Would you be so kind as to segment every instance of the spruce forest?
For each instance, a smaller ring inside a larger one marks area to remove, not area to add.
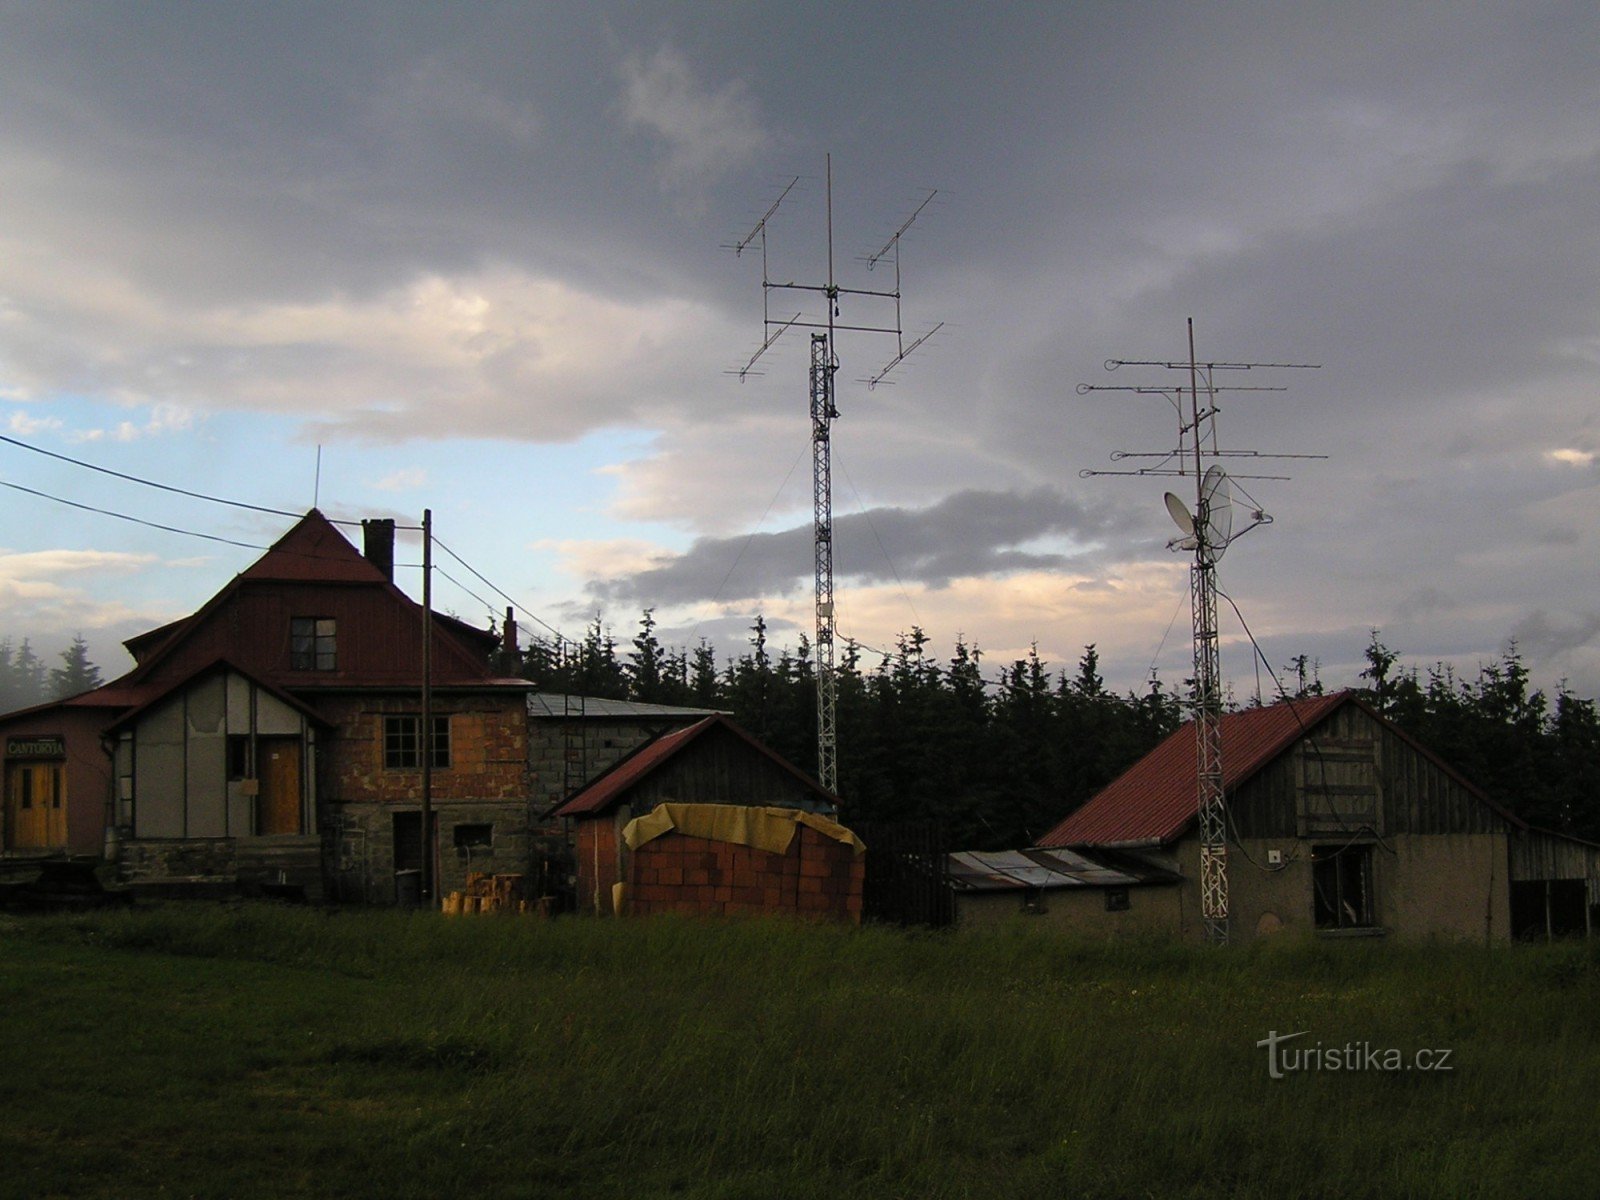
[[[848,644],[838,665],[839,790],[854,821],[937,820],[945,826],[951,845],[975,850],[1028,846],[1184,722],[1187,681],[1172,690],[1154,676],[1143,693],[1108,691],[1092,643],[1072,669],[1045,661],[1036,652],[993,669],[978,647],[958,638],[949,659],[939,659],[922,630],[915,627],[871,663]],[[1532,824],[1600,841],[1600,716],[1594,700],[1579,698],[1563,684],[1552,698],[1534,687],[1515,644],[1469,679],[1444,662],[1425,670],[1404,669],[1374,629],[1365,652],[1364,686],[1374,706],[1508,809]],[[765,621],[757,615],[746,651],[724,662],[704,639],[690,652],[661,645],[648,609],[626,650],[597,619],[565,654],[538,642],[514,665],[546,691],[723,709],[752,733],[805,770],[815,767],[815,669],[806,638],[794,650],[769,648]],[[1287,698],[1323,693],[1315,665],[1302,655],[1286,666]]]

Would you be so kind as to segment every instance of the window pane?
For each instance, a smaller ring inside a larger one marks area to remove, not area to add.
[[[433,719],[433,767],[438,768],[449,768],[451,764],[450,721],[449,716],[438,716]]]
[[[291,617],[291,669],[328,671],[337,670],[336,643],[336,620],[331,618]]]
[[[389,769],[415,769],[420,765],[419,746],[419,721],[416,716],[408,715],[384,717],[385,767]]]

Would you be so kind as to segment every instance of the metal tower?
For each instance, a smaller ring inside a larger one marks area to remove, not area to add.
[[[1199,363],[1195,354],[1193,318],[1188,319],[1188,361],[1108,360],[1104,365],[1109,371],[1125,365],[1187,371],[1188,386],[1078,386],[1079,395],[1099,391],[1122,391],[1165,396],[1179,417],[1178,444],[1171,451],[1112,453],[1113,460],[1145,458],[1159,460],[1149,466],[1109,471],[1081,470],[1080,477],[1109,475],[1194,477],[1193,512],[1173,493],[1167,493],[1166,504],[1181,533],[1168,547],[1193,551],[1190,578],[1194,671],[1192,705],[1196,735],[1197,789],[1202,915],[1207,941],[1218,945],[1229,942],[1228,829],[1221,738],[1221,689],[1215,565],[1229,544],[1248,530],[1272,520],[1252,499],[1248,526],[1233,530],[1232,480],[1283,479],[1287,476],[1227,473],[1216,460],[1227,458],[1260,459],[1306,459],[1326,456],[1220,449],[1217,432],[1218,394],[1224,391],[1285,391],[1282,387],[1217,387],[1213,376],[1219,370],[1316,369],[1316,364],[1220,362]]]
[[[817,680],[817,779],[826,790],[837,795],[837,681],[835,669],[836,624],[833,570],[833,528],[831,482],[831,422],[839,416],[835,396],[835,379],[839,365],[834,346],[838,331],[893,334],[897,340],[897,355],[875,375],[862,381],[871,389],[881,383],[907,356],[936,332],[941,323],[907,345],[902,330],[899,247],[902,237],[938,192],[931,191],[877,253],[862,258],[869,270],[888,257],[894,263],[895,277],[893,289],[842,288],[836,281],[834,263],[831,154],[826,167],[827,283],[774,282],[769,272],[768,223],[800,181],[794,177],[744,238],[727,246],[738,256],[759,239],[763,270],[763,344],[736,374],[741,381],[755,372],[755,364],[790,327],[813,328],[810,363],[810,413],[812,426],[815,644]],[[838,324],[841,296],[868,297],[894,302],[894,324]],[[785,319],[774,318],[770,305],[773,292],[794,291],[821,294],[826,305],[825,320],[803,320],[801,311]]]
[[[818,779],[828,791],[837,793],[837,759],[834,591],[832,549],[831,458],[830,432],[832,419],[838,415],[834,403],[834,376],[837,369],[829,334],[813,333],[811,340],[810,395],[811,399],[814,519],[816,669],[817,673],[817,727]]]

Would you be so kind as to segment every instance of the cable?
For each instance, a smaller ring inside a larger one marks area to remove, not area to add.
[[[758,521],[747,536],[734,560],[723,577],[710,603],[714,606],[718,603],[725,587],[778,500],[782,495],[805,453],[803,446],[791,464],[782,481],[772,496]],[[697,621],[689,636],[689,640],[693,642],[703,621]]]
[[[78,509],[164,531],[255,550],[266,550],[271,547],[245,542],[158,523],[146,520],[126,514],[96,507],[67,499],[7,481],[0,480],[0,485],[11,489]]]
[[[1228,602],[1258,657],[1267,668],[1269,677],[1273,679],[1279,695],[1294,717],[1303,739],[1307,742],[1316,758],[1325,796],[1329,795],[1328,811],[1337,819],[1342,833],[1352,835],[1351,840],[1334,853],[1342,853],[1362,837],[1369,835],[1390,854],[1397,854],[1396,850],[1388,844],[1375,827],[1364,825],[1352,826],[1333,804],[1328,792],[1328,768],[1320,746],[1311,735],[1300,714],[1294,699],[1289,696],[1244,619],[1235,601],[1219,587],[1215,587],[1216,593]],[[1239,848],[1252,863],[1264,870],[1277,870],[1282,868],[1262,867],[1253,860],[1240,843]],[[1239,834],[1234,828],[1237,845]],[[1230,813],[1228,819],[1231,827],[1232,819]]]
[[[847,468],[839,456],[835,454],[841,472],[856,499],[859,510],[865,519],[873,538],[890,569],[917,625],[921,626],[920,615],[905,586],[895,563],[885,547],[868,510],[855,486]]]
[[[444,578],[481,604],[492,619],[498,617],[495,607],[438,566],[431,568]]]
[[[0,435],[1,442],[82,468],[145,486],[188,497],[271,515],[299,518],[305,514],[210,495],[159,482],[111,469],[38,447],[9,436]],[[342,520],[332,520],[333,525],[357,526],[360,522]]]
[[[434,544],[447,553],[476,578],[500,597],[554,635],[559,643],[576,645],[558,630],[532,613],[531,609],[506,593],[465,560],[435,535],[432,539]]]

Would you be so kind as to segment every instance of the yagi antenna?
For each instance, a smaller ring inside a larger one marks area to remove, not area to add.
[[[817,779],[828,792],[837,794],[836,679],[834,668],[836,633],[832,546],[833,532],[831,486],[831,423],[837,416],[835,382],[839,364],[834,343],[840,331],[895,335],[897,355],[866,383],[871,390],[942,327],[942,323],[906,344],[901,312],[900,244],[909,229],[938,193],[931,190],[877,252],[864,258],[868,271],[887,259],[895,264],[892,290],[840,287],[834,269],[831,154],[826,160],[827,270],[826,283],[779,282],[772,278],[768,250],[768,232],[774,216],[800,180],[793,177],[746,236],[728,245],[738,257],[759,240],[762,262],[763,342],[743,367],[734,372],[742,382],[784,333],[795,327],[817,330],[811,335],[810,398],[813,458],[817,713]],[[775,319],[770,305],[775,292],[798,292],[821,298],[826,311],[823,320],[807,319],[804,310]],[[845,297],[869,299],[879,312],[893,301],[892,325],[887,315],[861,323],[844,323],[841,301]]]
[[[1082,470],[1080,476],[1106,475],[1188,477],[1194,480],[1194,509],[1173,492],[1165,492],[1164,503],[1180,534],[1168,543],[1169,548],[1194,553],[1190,574],[1193,624],[1194,683],[1193,706],[1197,744],[1197,807],[1200,829],[1200,883],[1203,921],[1208,942],[1225,943],[1230,939],[1227,861],[1227,819],[1221,757],[1221,721],[1215,565],[1230,544],[1244,533],[1272,520],[1252,499],[1248,525],[1234,532],[1233,481],[1240,479],[1286,479],[1276,475],[1231,475],[1218,459],[1325,458],[1321,455],[1273,455],[1251,450],[1224,450],[1219,443],[1217,395],[1225,391],[1283,391],[1278,386],[1225,388],[1215,384],[1216,372],[1267,369],[1318,369],[1315,363],[1202,362],[1196,357],[1192,317],[1188,322],[1188,360],[1106,360],[1104,368],[1141,367],[1181,372],[1179,379],[1170,385],[1078,386],[1079,395],[1108,390],[1165,397],[1178,414],[1178,438],[1174,449],[1154,452],[1114,452],[1113,461],[1148,457],[1154,464],[1127,470]]]

